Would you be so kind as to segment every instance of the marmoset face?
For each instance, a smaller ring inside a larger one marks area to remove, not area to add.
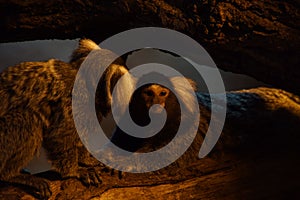
[[[147,87],[143,88],[141,94],[142,98],[144,101],[147,108],[150,109],[150,107],[156,104],[160,105],[153,108],[152,107],[152,112],[157,113],[157,114],[162,112],[163,108],[165,108],[167,98],[168,98],[170,92],[169,89],[166,88],[160,85],[154,84]]]

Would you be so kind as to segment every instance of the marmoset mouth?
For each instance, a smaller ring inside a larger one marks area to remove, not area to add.
[[[163,106],[159,104],[155,104],[151,106],[149,110],[149,113],[157,114],[161,114],[165,109],[164,106]]]

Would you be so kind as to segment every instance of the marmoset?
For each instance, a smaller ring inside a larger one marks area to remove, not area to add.
[[[227,110],[226,118],[223,130],[215,149],[222,149],[222,151],[238,148],[248,148],[252,145],[267,145],[268,139],[273,140],[284,141],[285,138],[277,139],[281,137],[287,138],[298,133],[300,118],[300,98],[296,95],[280,89],[267,87],[260,87],[250,89],[226,92],[226,97],[227,101],[226,108],[217,108]],[[145,126],[152,122],[149,117],[150,107],[155,104],[162,105],[155,111],[157,116],[161,113],[161,109],[165,109],[167,114],[167,119],[163,128],[155,135],[148,138],[141,138],[135,137],[124,131],[118,126],[112,137],[112,142],[123,149],[132,152],[148,152],[157,150],[168,144],[174,137],[177,134],[178,128],[183,119],[190,120],[188,113],[181,118],[182,113],[179,105],[178,98],[191,99],[190,91],[180,87],[174,87],[180,94],[177,98],[169,88],[155,83],[143,85],[134,92],[129,104],[130,115],[135,123],[140,126]],[[211,106],[213,100],[218,106],[218,101],[224,101],[218,94],[212,94],[197,92],[194,81],[189,80],[189,82],[194,89],[197,97],[200,114],[200,121],[196,124],[198,128],[197,134],[192,148],[194,152],[195,159],[205,137],[211,120],[220,120],[217,118],[211,119]],[[180,82],[185,77],[179,77],[175,78],[166,78],[172,86],[176,82]],[[189,106],[189,101],[185,101],[185,106]],[[133,78],[134,83],[137,81]]]
[[[78,166],[81,159],[85,159],[83,155],[90,156],[88,152],[81,152],[79,156],[79,151],[86,151],[81,142],[75,127],[72,114],[72,89],[76,75],[81,64],[91,51],[96,50],[102,50],[95,43],[87,39],[80,40],[78,48],[72,54],[71,59],[68,63],[53,59],[43,62],[26,62],[13,66],[9,67],[0,74],[0,94],[1,98],[0,113],[0,146],[1,150],[0,159],[0,180],[6,182],[20,185],[24,185],[32,189],[32,193],[39,198],[46,199],[52,194],[47,180],[32,175],[20,173],[43,145],[47,152],[48,159],[52,161],[53,168],[60,174],[62,178],[75,177],[79,178],[84,184],[98,185],[101,181],[99,174],[93,170]],[[117,75],[122,73],[124,66],[112,64],[106,71],[99,84],[104,87],[110,86],[111,77],[117,78]],[[96,106],[102,106],[101,111],[103,113],[97,114],[100,120],[106,114],[110,104],[106,103]],[[105,92],[110,92],[110,88],[100,88],[98,92],[99,99],[107,99]]]

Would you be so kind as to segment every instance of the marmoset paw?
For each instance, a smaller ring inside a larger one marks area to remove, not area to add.
[[[51,190],[50,189],[49,183],[45,180],[40,179],[36,179],[35,182],[34,182],[29,186],[31,187],[35,190],[32,191],[32,195],[39,199],[41,199],[45,200],[49,199],[52,194]]]
[[[97,172],[94,168],[88,168],[80,167],[78,173],[79,171],[79,178],[84,185],[87,186],[93,185],[96,186],[100,185],[102,182],[102,180],[99,174],[101,173]]]

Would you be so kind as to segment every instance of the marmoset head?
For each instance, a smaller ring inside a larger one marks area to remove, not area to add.
[[[162,112],[163,108],[165,108],[167,98],[168,98],[170,91],[169,89],[157,84],[153,84],[145,86],[141,89],[141,91],[140,96],[142,100],[146,104],[144,104],[147,108],[148,110],[152,107],[152,112],[158,114]],[[158,105],[160,106],[153,107],[153,105]]]

